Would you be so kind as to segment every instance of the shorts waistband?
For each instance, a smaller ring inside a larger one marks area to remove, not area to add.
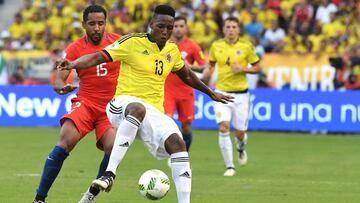
[[[248,91],[248,89],[244,89],[246,90],[234,91],[225,91],[223,92],[230,93],[234,93],[237,94],[235,93],[240,94],[247,93]]]

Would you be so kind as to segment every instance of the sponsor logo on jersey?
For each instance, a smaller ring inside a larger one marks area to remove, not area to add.
[[[145,55],[149,55],[148,51],[146,50],[145,50],[141,53]]]

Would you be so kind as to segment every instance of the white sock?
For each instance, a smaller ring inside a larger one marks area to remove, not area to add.
[[[178,199],[178,203],[190,203],[191,183],[192,173],[190,168],[189,157],[188,152],[180,152],[172,154],[171,155],[170,157],[171,161],[170,165],[171,165],[173,179],[176,187],[177,195]]]
[[[226,168],[232,167],[233,168],[234,168],[233,157],[233,149],[232,142],[230,136],[230,132],[224,133],[219,132],[219,144],[220,150],[222,154],[225,164]]]
[[[138,129],[140,125],[140,121],[136,118],[130,115],[128,115],[121,124],[120,124],[116,133],[116,136],[112,150],[109,160],[109,162],[106,171],[110,171],[115,174],[116,174],[116,170],[118,166],[122,160],[128,149],[128,148],[133,142],[135,138]]]
[[[245,149],[245,145],[247,144],[248,137],[247,133],[245,133],[243,139],[244,140],[241,140],[236,137],[237,149],[239,151],[243,150]]]

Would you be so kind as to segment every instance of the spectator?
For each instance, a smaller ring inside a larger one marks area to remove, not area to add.
[[[239,11],[238,11],[233,3],[227,3],[224,11],[222,17],[222,19],[227,19],[229,17],[234,17],[239,18],[240,16],[240,15]]]
[[[251,36],[256,38],[260,37],[263,30],[263,25],[258,21],[257,20],[257,15],[256,13],[252,13],[250,14],[251,18],[251,22],[245,25],[245,32],[249,34]]]
[[[25,21],[27,21],[31,20],[32,17],[34,12],[36,9],[37,8],[33,7],[33,3],[32,0],[24,0],[24,7],[20,10],[21,14]]]
[[[17,47],[17,46],[16,42],[12,40],[10,32],[6,30],[5,30],[1,32],[0,36],[3,46],[2,50],[9,51],[15,50]]]
[[[272,26],[271,29],[267,29],[265,32],[262,43],[265,48],[265,51],[268,52],[272,52],[272,51],[276,52],[280,51],[283,46],[283,41],[285,37],[285,31],[281,28],[278,26],[278,22],[276,20],[272,22]]]
[[[264,29],[270,29],[273,21],[277,21],[278,20],[278,16],[272,11],[274,10],[269,9],[266,4],[262,4],[257,14],[257,18],[259,22],[263,25]]]
[[[74,23],[73,21],[72,28],[71,41],[76,41],[76,40],[84,35],[83,29],[81,27],[81,23],[79,21],[75,21]]]
[[[34,47],[31,41],[29,41],[28,36],[29,35],[25,35],[23,36],[18,40],[14,40],[12,43],[12,48],[15,50],[32,50]]]
[[[10,78],[9,79],[9,84],[20,85],[35,85],[40,84],[40,82],[27,77],[25,69],[23,66],[19,66],[16,70],[16,72],[12,74]]]
[[[47,24],[50,28],[52,35],[57,38],[60,38],[61,35],[63,30],[65,29],[65,19],[66,19],[64,15],[63,14],[63,7],[60,5],[59,4],[56,8],[56,12],[49,17],[47,21]]]
[[[341,21],[336,18],[336,14],[334,13],[330,13],[330,23],[329,23],[322,25],[322,30],[325,36],[325,37],[330,38],[334,37],[338,37],[343,34],[345,33],[346,28]]]
[[[27,28],[29,31],[29,35],[30,33],[31,38],[36,37],[37,34],[40,33],[44,32],[46,28],[46,23],[45,19],[40,19],[40,13],[39,11],[35,11],[32,16],[31,21],[27,21],[26,26],[27,24]]]
[[[209,48],[212,41],[216,39],[217,35],[218,27],[216,23],[213,19],[211,13],[207,13],[206,15],[202,15],[199,11],[195,13],[195,21],[192,28],[192,32],[197,34],[192,36],[193,40],[199,44],[203,49],[205,49]]]
[[[214,5],[216,1],[212,0],[195,0],[193,1],[192,2],[192,7],[196,10],[202,7],[212,8]]]
[[[290,25],[293,26],[295,26],[297,30],[300,30],[300,28],[303,24],[307,24],[307,26],[311,25],[314,12],[314,9],[312,5],[307,2],[309,1],[305,0],[300,0],[300,1],[294,8],[293,14]]]
[[[284,37],[283,43],[284,42],[282,47],[281,48],[281,52],[284,53],[288,54],[290,53],[297,52],[299,49],[300,43],[301,45],[302,38],[296,31],[294,27],[290,27],[288,30],[288,34]]]
[[[320,25],[316,23],[313,29],[313,33],[308,36],[308,38],[312,45],[312,52],[314,53],[318,53],[325,49],[322,49],[321,46],[321,41],[325,38],[323,34],[322,35],[322,30]]]
[[[10,25],[9,29],[8,29],[11,35],[14,40],[19,40],[21,36],[22,36],[28,32],[27,28],[24,22],[23,21],[22,15],[20,13],[16,13],[14,18],[14,22]]]
[[[322,0],[322,2],[318,8],[316,12],[316,16],[315,18],[319,24],[325,24],[330,23],[330,13],[335,13],[337,12],[337,8],[336,5],[332,3],[328,0]]]

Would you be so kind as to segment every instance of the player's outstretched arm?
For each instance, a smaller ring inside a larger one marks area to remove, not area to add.
[[[212,75],[215,69],[215,66],[216,62],[211,62],[210,60],[209,65],[203,72],[203,79],[201,79],[205,82],[204,83],[208,85],[210,81]]]
[[[215,101],[221,102],[224,103],[233,102],[233,97],[224,95],[213,91],[207,86],[196,76],[194,72],[185,66],[183,68],[176,72],[176,73],[182,81],[188,85],[205,93],[206,94]]]
[[[92,67],[100,64],[106,62],[106,60],[101,53],[102,52],[95,52],[97,53],[88,54],[83,56],[79,58],[74,61],[70,62],[68,60],[64,59],[60,60],[58,65],[57,68],[59,70],[64,70],[79,69],[83,69]]]

